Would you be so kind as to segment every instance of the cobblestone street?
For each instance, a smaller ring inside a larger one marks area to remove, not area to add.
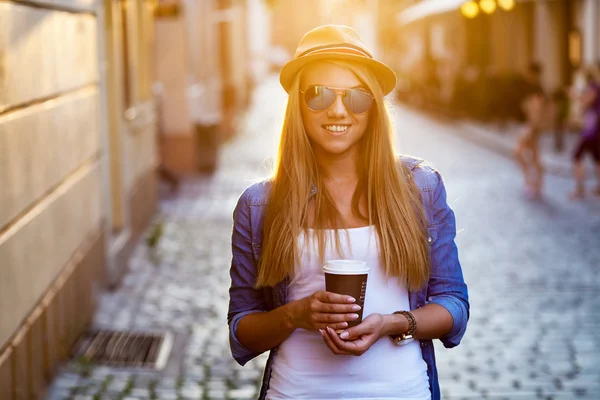
[[[571,203],[567,198],[573,182],[561,176],[547,176],[544,201],[529,201],[522,195],[520,174],[512,160],[467,141],[455,134],[458,126],[440,122],[398,105],[393,110],[400,151],[428,160],[444,176],[450,204],[456,212],[458,231],[457,242],[471,301],[471,319],[462,345],[449,351],[436,344],[442,399],[600,399],[600,244],[600,198]],[[174,335],[173,349],[165,370],[122,369],[83,365],[75,359],[64,367],[49,391],[48,399],[256,399],[266,354],[241,367],[231,359],[228,343],[227,315],[232,212],[240,193],[253,181],[267,174],[268,157],[273,154],[285,104],[285,94],[275,79],[270,79],[255,92],[254,104],[239,135],[224,147],[218,170],[212,177],[187,179],[175,197],[164,194],[155,222],[164,224],[163,237],[152,250],[142,240],[133,255],[129,271],[119,289],[101,296],[93,327],[170,332]]]

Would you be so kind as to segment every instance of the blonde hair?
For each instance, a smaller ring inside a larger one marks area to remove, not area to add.
[[[352,210],[354,214],[376,228],[380,255],[387,276],[397,277],[410,290],[417,290],[426,283],[430,272],[429,248],[426,235],[427,223],[422,205],[419,191],[412,178],[412,173],[407,166],[400,165],[394,152],[393,133],[391,121],[381,88],[373,73],[365,67],[341,61],[327,61],[352,71],[365,84],[374,96],[374,103],[371,109],[367,130],[361,139],[357,171],[359,171],[358,184],[352,199]],[[314,227],[313,234],[317,241],[320,260],[323,265],[327,240],[324,228],[339,228],[341,219],[332,197],[325,187],[309,140],[304,127],[300,105],[300,71],[297,75],[290,91],[276,160],[267,209],[264,220],[262,252],[259,260],[256,287],[272,286],[291,276],[300,260],[299,235],[303,233],[308,234],[308,221],[309,202],[314,201]],[[341,253],[339,229],[334,229],[336,249]],[[361,199],[366,200],[367,215],[362,215],[359,209]],[[314,184],[317,190],[312,199],[311,194]]]

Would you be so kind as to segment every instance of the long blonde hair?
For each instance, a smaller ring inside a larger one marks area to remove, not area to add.
[[[421,202],[420,193],[412,178],[412,173],[407,166],[399,165],[394,149],[393,131],[389,114],[380,85],[371,71],[365,67],[335,60],[328,61],[351,71],[369,88],[375,99],[371,110],[367,130],[361,139],[357,170],[359,174],[357,187],[352,199],[352,210],[354,214],[376,228],[380,255],[387,276],[396,276],[410,290],[416,290],[422,287],[429,277],[430,265],[426,231],[427,223]],[[324,228],[339,228],[341,219],[333,198],[324,185],[302,118],[300,106],[300,71],[297,75],[290,91],[276,160],[267,209],[264,220],[262,252],[258,265],[257,287],[273,286],[293,274],[295,267],[300,261],[299,234],[308,234],[308,220],[309,200],[314,202],[314,234],[317,240],[320,262],[324,262],[327,238]],[[359,208],[360,200],[365,197],[368,215],[362,215]],[[335,229],[335,242],[337,250],[341,253],[339,231]],[[311,200],[313,185],[318,189]]]

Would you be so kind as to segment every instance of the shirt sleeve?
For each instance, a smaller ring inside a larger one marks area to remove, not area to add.
[[[243,317],[252,313],[266,311],[265,301],[261,291],[254,288],[257,272],[257,266],[253,254],[251,235],[251,215],[247,200],[249,194],[247,189],[239,199],[233,215],[232,250],[232,258],[230,270],[231,284],[229,291],[229,307],[228,316],[230,348],[234,359],[242,366],[250,360],[260,354],[249,349],[240,342],[236,335],[238,324]]]
[[[453,317],[453,327],[449,333],[440,339],[445,347],[449,348],[457,346],[465,333],[469,314],[468,290],[464,280],[459,260],[457,247],[454,240],[456,235],[456,226],[454,213],[447,203],[445,186],[439,173],[435,172],[438,179],[438,183],[433,193],[432,203],[435,228],[437,232],[437,239],[432,244],[432,269],[428,287],[427,299],[428,303],[436,303],[446,308]]]

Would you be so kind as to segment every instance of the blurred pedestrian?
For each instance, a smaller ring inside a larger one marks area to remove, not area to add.
[[[582,129],[579,141],[575,149],[573,156],[575,185],[575,189],[570,196],[573,199],[582,199],[585,195],[585,190],[584,186],[585,176],[583,161],[583,157],[587,152],[594,158],[597,182],[597,186],[593,193],[600,196],[600,70],[595,66],[589,66],[583,72],[583,76],[585,83],[583,91],[571,93],[573,100],[579,102],[583,113]]]
[[[395,87],[396,79],[391,69],[374,59],[355,31],[347,26],[326,25],[308,32],[299,43],[294,59],[283,67],[279,80],[289,95],[274,173],[270,179],[252,185],[241,195],[234,213],[229,314],[230,342],[233,356],[241,365],[265,351],[270,351],[259,399],[440,399],[432,339],[439,338],[447,348],[458,345],[465,331],[470,308],[454,239],[456,233],[454,213],[447,204],[444,184],[439,173],[416,159],[394,154],[392,125],[384,97]],[[361,324],[349,328],[347,323],[357,319],[360,307],[351,297],[325,291],[324,260],[351,259],[366,261],[370,268]]]
[[[554,148],[556,153],[561,153],[564,149],[564,137],[567,126],[567,122],[569,111],[569,106],[567,92],[565,88],[560,87],[552,93],[553,115]]]
[[[528,198],[539,198],[542,194],[543,176],[544,172],[539,155],[539,138],[544,110],[545,96],[540,83],[540,77],[542,70],[540,65],[536,63],[531,63],[528,68],[523,89],[523,98],[521,105],[525,118],[525,126],[518,140],[515,152],[516,160],[523,173],[525,186],[525,193]]]

